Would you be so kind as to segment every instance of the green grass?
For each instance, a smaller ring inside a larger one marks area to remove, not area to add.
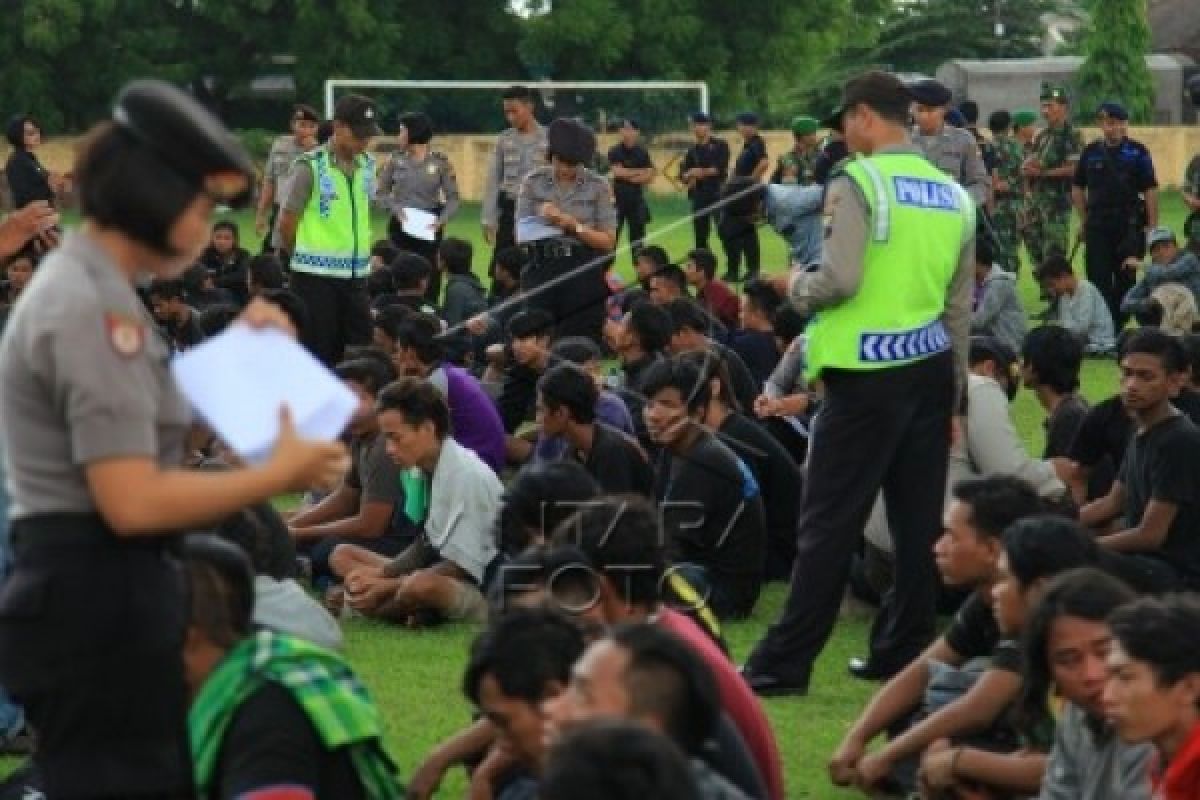
[[[458,689],[467,649],[475,630],[460,625],[424,632],[402,631],[368,622],[352,621],[346,625],[347,655],[370,688],[383,712],[387,745],[407,775],[430,748],[467,722],[471,711]],[[764,701],[783,754],[789,798],[838,798],[859,796],[855,793],[834,790],[827,781],[824,764],[874,686],[847,678],[843,669],[848,658],[863,652],[867,631],[867,620],[850,615],[842,619],[817,665],[809,698]],[[742,660],[779,611],[786,588],[772,585],[765,592],[750,620],[728,625],[726,631],[735,659]],[[1031,453],[1039,453],[1043,445],[1042,412],[1031,392],[1023,391],[1014,403],[1015,423]],[[1084,365],[1083,392],[1092,401],[1103,398],[1115,392],[1116,367],[1109,361],[1090,360]],[[483,275],[486,259],[479,229],[477,207],[466,206],[451,225],[449,233],[475,242],[477,270]],[[654,202],[651,233],[680,218],[687,208],[681,200],[662,200]],[[763,230],[764,266],[770,273],[784,268],[786,251],[777,236]],[[691,246],[690,226],[684,224],[656,241],[677,259]],[[1164,196],[1163,220],[1178,231],[1185,215],[1177,192]],[[1021,280],[1022,297],[1030,311],[1042,308],[1026,267]],[[462,797],[466,785],[460,772],[453,774],[443,786],[441,797]],[[252,241],[252,218],[245,213],[236,216],[248,241]],[[628,273],[628,258],[620,258],[620,267]]]

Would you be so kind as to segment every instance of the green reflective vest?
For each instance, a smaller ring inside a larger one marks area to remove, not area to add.
[[[941,321],[949,286],[957,269],[963,245],[975,231],[974,205],[964,190],[923,157],[908,153],[886,153],[847,162],[843,172],[859,186],[868,205],[868,236],[861,283],[856,293],[834,306],[821,310],[807,328],[807,376],[813,380],[826,368],[873,370],[904,365],[950,349],[949,333]]]
[[[372,245],[370,229],[370,199],[374,192],[375,166],[374,159],[365,153],[358,156],[353,180],[336,166],[327,147],[322,147],[299,158],[294,169],[309,169],[313,172],[312,190],[298,225],[291,269],[296,272],[339,278],[365,277],[369,271],[370,250]]]

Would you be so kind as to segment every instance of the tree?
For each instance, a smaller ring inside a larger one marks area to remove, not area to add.
[[[1080,99],[1075,108],[1089,117],[1102,102],[1117,100],[1129,110],[1131,121],[1145,123],[1153,120],[1154,84],[1144,56],[1150,51],[1150,33],[1145,0],[1093,0],[1091,25],[1084,41],[1085,60],[1075,78]]]

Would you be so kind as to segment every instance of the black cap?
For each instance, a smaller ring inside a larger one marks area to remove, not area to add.
[[[915,102],[921,105],[933,107],[946,106],[950,104],[952,97],[951,91],[944,85],[938,81],[931,79],[925,79],[916,82],[909,86],[909,92]]]
[[[760,117],[754,112],[748,111],[744,111],[737,114],[735,119],[737,124],[756,126],[760,124]]]
[[[697,124],[712,124],[712,118],[707,112],[701,111],[695,111],[690,116],[691,122]]]
[[[1098,110],[1098,116],[1103,116],[1114,120],[1123,121],[1128,121],[1129,117],[1128,111],[1119,102],[1109,101],[1101,104]]]
[[[589,164],[595,154],[596,140],[594,133],[586,126],[577,120],[566,118],[558,118],[552,121],[547,131],[548,153],[572,164]]]
[[[355,94],[349,94],[340,98],[335,105],[333,120],[347,125],[357,138],[364,139],[379,135],[381,130],[378,124],[378,116],[373,101],[361,95]]]
[[[292,120],[297,121],[307,121],[319,124],[322,120],[317,112],[312,106],[305,104],[296,104],[293,109]]]
[[[244,147],[225,127],[220,120],[191,96],[173,85],[160,80],[147,79],[133,81],[125,86],[117,97],[113,113],[115,123],[157,154],[165,164],[181,176],[192,181],[217,201],[232,206],[244,205],[250,198],[255,167]]]
[[[843,132],[843,118],[847,107],[842,103],[835,107],[825,118],[821,120],[821,126],[831,130]]]
[[[399,117],[399,123],[407,132],[409,144],[427,144],[433,137],[433,124],[431,118],[423,112],[409,112]]]

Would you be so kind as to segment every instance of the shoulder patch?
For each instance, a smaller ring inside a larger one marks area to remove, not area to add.
[[[146,327],[142,321],[127,315],[108,311],[105,315],[105,325],[109,341],[115,352],[123,358],[132,359],[141,353],[145,346],[146,334]]]

